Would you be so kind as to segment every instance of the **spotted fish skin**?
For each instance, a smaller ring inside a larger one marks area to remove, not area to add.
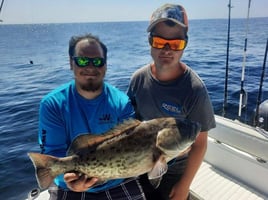
[[[167,162],[176,157],[190,147],[195,140],[200,130],[199,124],[186,120],[181,120],[170,117],[166,118],[159,118],[141,122],[137,120],[131,120],[117,126],[113,129],[102,135],[97,136],[90,134],[84,134],[77,137],[70,146],[67,157],[59,158],[43,154],[35,153],[28,153],[35,167],[37,180],[40,188],[45,189],[50,185],[55,177],[63,173],[74,171],[85,174],[89,177],[97,177],[101,183],[113,179],[135,177],[148,172],[149,181],[151,179],[154,186],[158,185],[162,175],[167,171]]]

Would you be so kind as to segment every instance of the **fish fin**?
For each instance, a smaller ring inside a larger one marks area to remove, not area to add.
[[[162,178],[162,175],[161,177],[152,179],[149,179],[150,184],[156,189],[157,188],[158,188],[161,182]]]
[[[124,120],[123,123],[120,124],[116,126],[107,132],[106,133],[105,135],[110,135],[114,136],[119,135],[124,132],[126,132],[128,134],[130,132],[141,123],[141,121],[134,119],[127,119],[129,120]]]
[[[84,134],[76,137],[71,144],[67,152],[67,156],[73,155],[75,154],[79,154],[84,151],[89,150],[94,150],[97,146],[103,139],[104,138],[100,135],[101,136],[96,135]]]
[[[74,139],[69,148],[66,155],[70,155],[79,154],[84,151],[86,151],[95,150],[97,146],[105,141],[115,137],[124,133],[124,134],[128,134],[137,126],[141,123],[139,120],[133,119],[128,119],[130,120],[125,120],[123,123],[116,126],[109,131],[104,134],[100,135],[84,134],[78,136]]]
[[[156,188],[159,186],[162,179],[162,176],[166,173],[168,168],[166,160],[164,157],[165,156],[160,156],[160,157],[156,162],[154,166],[150,172],[148,174],[148,178],[153,187]]]
[[[52,156],[36,153],[28,153],[28,155],[33,163],[35,170],[36,177],[38,184],[41,189],[45,189],[48,188],[53,181],[56,176],[57,175],[52,175],[50,167],[50,163],[54,162],[58,160],[58,158]]]

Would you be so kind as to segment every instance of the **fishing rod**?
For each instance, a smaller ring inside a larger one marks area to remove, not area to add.
[[[244,46],[243,63],[242,68],[241,83],[240,98],[239,102],[239,106],[238,117],[240,118],[241,116],[242,108],[246,107],[247,95],[246,91],[244,89],[244,83],[245,69],[246,59],[247,43],[248,28],[249,22],[249,15],[251,0],[249,0],[248,5],[247,19],[246,28],[246,33]]]
[[[2,0],[0,7],[0,13],[1,15],[1,11],[4,3],[4,0]],[[0,19],[0,22],[2,22],[4,21]]]
[[[227,107],[227,102],[228,90],[227,92],[228,88],[228,79],[229,63],[229,51],[230,35],[230,26],[231,12],[231,8],[232,8],[231,4],[231,0],[229,0],[228,9],[229,7],[228,20],[228,28],[227,41],[227,45],[226,60],[226,64],[225,81],[224,97],[223,110],[222,115],[224,118],[225,114],[225,110]]]
[[[261,77],[259,89],[257,101],[256,107],[256,111],[254,119],[254,124],[255,126],[259,126],[259,119],[258,121],[259,115],[259,107],[261,102],[262,90],[263,83],[265,74],[266,63],[268,48],[268,37],[267,40],[265,52],[263,64]]]
[[[2,0],[0,8],[0,14],[3,6],[4,0]]]

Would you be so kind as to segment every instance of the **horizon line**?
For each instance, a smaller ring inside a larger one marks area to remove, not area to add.
[[[65,21],[61,22],[18,22],[20,23],[13,22],[5,23],[4,20],[0,19],[0,25],[21,25],[38,24],[65,24],[82,23],[120,23],[125,22],[123,23],[134,22],[149,22],[149,20],[127,20],[117,21],[119,20],[111,21],[82,21],[64,22]],[[198,19],[189,19],[189,21],[202,20],[228,20],[228,18],[202,18]],[[242,19],[246,19],[243,17],[234,17],[236,18],[231,18],[231,20]],[[251,20],[249,19],[263,18],[268,18],[268,17],[252,17],[248,19]]]

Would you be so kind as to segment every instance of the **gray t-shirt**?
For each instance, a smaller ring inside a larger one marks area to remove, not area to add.
[[[215,121],[213,109],[205,84],[203,82],[195,72],[188,66],[184,74],[177,79],[169,82],[162,82],[154,78],[151,73],[150,65],[146,65],[135,72],[132,77],[130,83],[127,93],[135,107],[137,118],[141,120],[149,120],[154,118],[171,116],[178,118],[185,118],[200,123],[201,127],[201,131],[207,131],[215,127]]]

